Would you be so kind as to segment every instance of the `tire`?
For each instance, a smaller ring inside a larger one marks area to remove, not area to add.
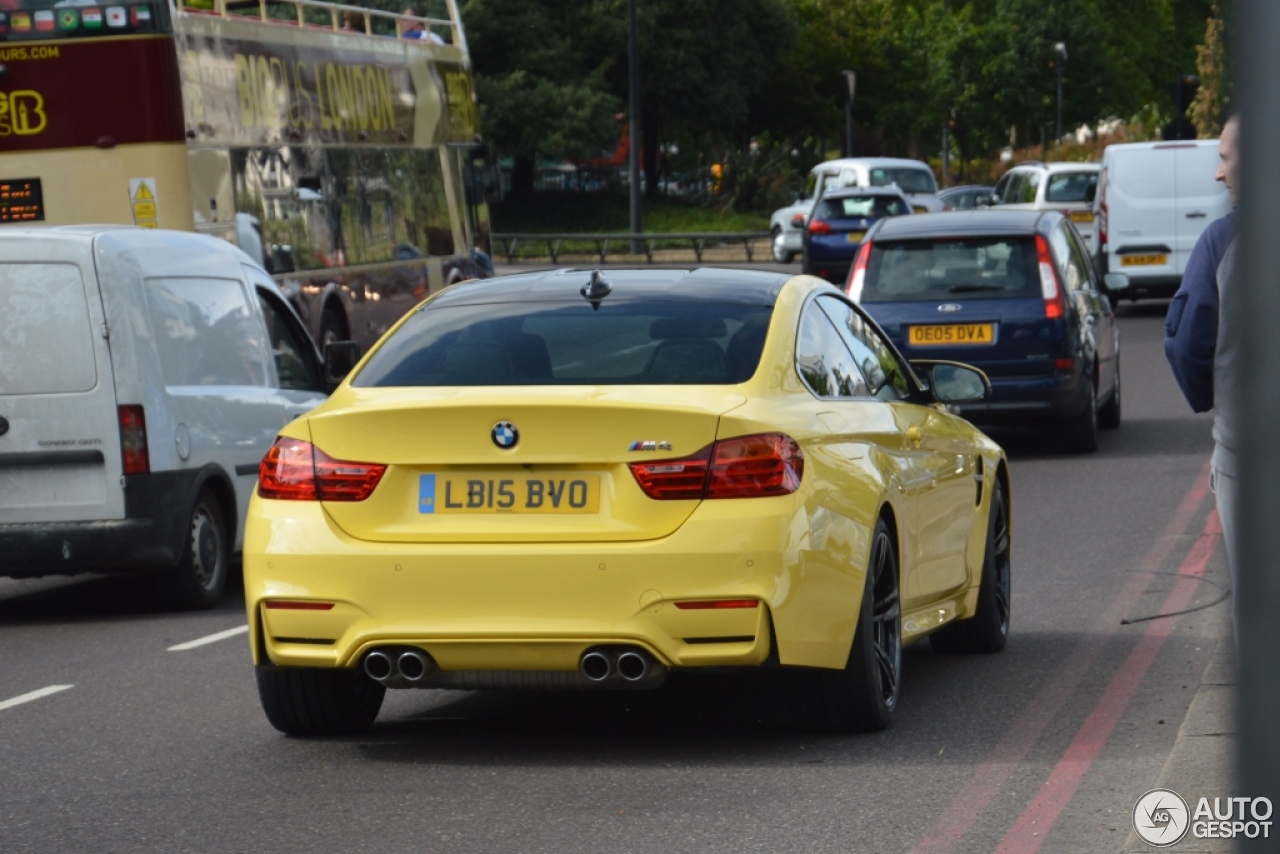
[[[771,239],[772,255],[775,263],[788,264],[794,260],[795,252],[786,249],[784,241],[785,239],[783,230],[779,227],[774,227],[771,232]]]
[[[178,564],[165,577],[165,590],[169,606],[185,609],[208,609],[218,604],[226,587],[231,557],[231,538],[221,507],[211,491],[206,488],[201,490],[193,506],[189,519],[183,552]]]
[[[358,669],[282,668],[261,666],[256,669],[257,684],[261,705],[271,726],[288,735],[315,737],[353,735],[366,731],[375,720],[387,690]]]
[[[344,320],[337,310],[326,308],[322,316],[318,345],[322,355],[327,344],[345,340],[349,340],[349,333]]]
[[[1098,426],[1104,429],[1114,429],[1120,427],[1122,414],[1121,410],[1122,404],[1120,364],[1119,358],[1117,356],[1115,370],[1115,381],[1112,395],[1104,405],[1098,411]]]
[[[1095,388],[1091,375],[1085,381],[1086,404],[1082,412],[1065,423],[1062,428],[1062,438],[1067,450],[1074,453],[1087,453],[1096,451],[1098,447],[1098,411]]]
[[[814,670],[801,673],[804,681],[797,693],[803,718],[814,729],[842,732],[871,732],[888,728],[898,704],[901,684],[901,612],[898,582],[898,565],[893,538],[885,521],[880,518],[875,528],[864,590],[849,657],[843,670]]]
[[[992,495],[986,544],[976,612],[971,618],[954,622],[929,636],[932,649],[941,653],[994,653],[1002,651],[1006,646],[1010,622],[1011,600],[1011,560],[1009,519],[1002,486],[997,478]]]

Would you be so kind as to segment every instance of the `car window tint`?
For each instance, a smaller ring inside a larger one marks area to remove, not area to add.
[[[1023,180],[1019,186],[1019,196],[1018,201],[1022,203],[1033,203],[1037,201],[1037,195],[1041,182],[1041,173],[1037,172],[1029,172],[1024,175]]]
[[[1086,172],[1062,172],[1049,175],[1045,196],[1046,201],[1064,203],[1084,203],[1092,201],[1096,189],[1098,174],[1095,170]]]
[[[1088,285],[1089,280],[1088,269],[1078,255],[1072,252],[1069,243],[1065,224],[1061,224],[1052,231],[1050,244],[1060,277],[1068,290],[1078,290]]]
[[[860,303],[952,299],[962,295],[965,300],[1036,296],[1041,293],[1034,243],[1030,237],[992,237],[980,238],[874,242],[860,293],[852,295]]]
[[[870,195],[833,198],[823,200],[819,214],[819,219],[833,219],[856,218],[903,215],[909,212],[909,206],[900,198],[894,196]]]
[[[868,383],[868,390],[871,395],[883,400],[906,399],[910,393],[910,387],[902,366],[892,349],[853,307],[839,298],[823,296],[816,301],[836,327],[844,342],[853,354],[857,365]]]
[[[309,340],[302,337],[302,330],[293,323],[284,306],[276,304],[276,300],[259,292],[258,296],[267,327],[268,337],[277,371],[278,382],[281,389],[310,391],[321,391],[322,387],[313,355],[307,351],[312,350]]]
[[[797,344],[796,363],[799,375],[811,391],[819,397],[869,397],[868,386],[847,346],[824,312],[811,304],[802,318]]]
[[[265,386],[267,378],[265,332],[245,293],[243,283],[236,279],[192,278],[151,278],[145,280],[145,302],[151,329],[166,386]]]
[[[931,194],[936,192],[936,185],[931,171],[915,168],[882,168],[869,169],[869,185],[874,186],[886,186],[897,185],[904,193],[924,193]]]
[[[723,384],[744,382],[756,372],[773,307],[769,306],[681,301],[666,302],[633,300],[606,301],[595,307],[582,299],[571,303],[532,302],[426,307],[417,311],[380,346],[352,383],[358,387],[417,386]]]

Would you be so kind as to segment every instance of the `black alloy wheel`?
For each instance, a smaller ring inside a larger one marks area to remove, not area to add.
[[[1099,418],[1095,387],[1091,370],[1084,379],[1084,390],[1085,404],[1081,412],[1064,423],[1062,427],[1062,438],[1067,450],[1074,453],[1088,453],[1096,451],[1098,447],[1098,436]]]

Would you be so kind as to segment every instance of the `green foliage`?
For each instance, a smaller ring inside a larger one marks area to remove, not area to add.
[[[1190,117],[1197,130],[1198,138],[1213,139],[1220,135],[1230,101],[1230,94],[1227,90],[1228,75],[1225,65],[1225,27],[1221,9],[1215,1],[1212,13],[1207,22],[1203,44],[1197,48],[1197,70],[1200,80],[1200,84],[1189,111]]]

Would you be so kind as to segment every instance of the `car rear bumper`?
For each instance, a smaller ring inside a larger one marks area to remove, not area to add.
[[[126,476],[125,519],[0,524],[0,576],[25,577],[80,573],[162,569],[176,565],[184,545],[184,531],[197,471],[176,471]]]
[[[246,530],[244,569],[246,604],[257,659],[263,649],[272,664],[281,666],[352,667],[375,646],[406,645],[425,649],[444,671],[576,671],[583,652],[601,644],[641,646],[663,665],[674,667],[760,666],[776,646],[781,663],[843,667],[861,597],[862,572],[824,569],[804,550],[786,546],[795,535],[796,503],[789,497],[758,500],[774,509],[755,517],[741,513],[744,502],[717,502],[738,508],[715,508],[702,523],[692,521],[663,539],[618,543],[406,544],[357,541],[339,530],[317,503],[254,500]],[[697,600],[753,600],[753,607],[690,609],[675,604]],[[312,608],[279,607],[281,601],[312,603]]]
[[[973,423],[983,425],[1016,426],[1026,423],[1061,421],[1078,416],[1088,402],[1081,395],[1079,379],[1074,374],[1057,374],[1047,377],[991,378],[992,396],[985,401],[974,404],[965,404],[958,407],[960,415]]]

